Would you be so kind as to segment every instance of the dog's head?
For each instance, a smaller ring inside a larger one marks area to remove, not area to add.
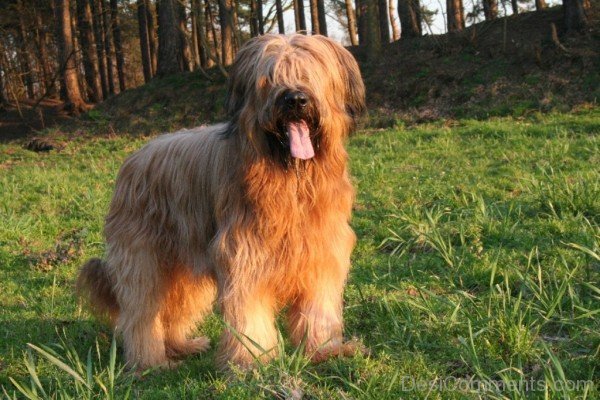
[[[358,66],[352,55],[340,45],[327,37],[295,34],[290,36],[268,35],[253,38],[240,49],[230,74],[227,107],[229,117],[240,127],[240,134],[247,134],[257,149],[265,151],[283,160],[296,159],[311,159],[324,147],[336,144],[353,130],[357,119],[365,109],[365,90]]]

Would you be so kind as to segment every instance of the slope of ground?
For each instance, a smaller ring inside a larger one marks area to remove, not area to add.
[[[393,126],[401,120],[408,123],[462,117],[484,118],[488,116],[519,115],[534,111],[567,110],[586,104],[595,104],[600,96],[600,21],[597,17],[597,7],[590,15],[590,30],[584,35],[555,42],[552,38],[552,23],[562,38],[562,8],[556,7],[545,11],[528,13],[473,25],[461,34],[429,36],[399,41],[386,46],[380,59],[373,63],[367,62],[360,47],[351,49],[359,61],[367,88],[368,105],[371,116],[364,121],[372,126]],[[223,112],[225,80],[216,69],[208,72],[210,78],[199,72],[182,74],[154,80],[148,84],[125,92],[109,99],[75,122],[60,128],[95,133],[117,132],[151,134],[223,119]],[[27,130],[27,122],[17,126],[0,125],[6,137],[14,128],[21,132]],[[3,118],[0,110],[0,124]]]

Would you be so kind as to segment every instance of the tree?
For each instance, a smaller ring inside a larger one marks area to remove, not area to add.
[[[263,6],[263,2],[260,0],[258,0],[257,5],[257,11],[258,27],[258,31],[261,36],[265,33],[264,28],[264,21]]]
[[[185,60],[182,59],[182,45],[180,31],[178,25],[178,19],[176,13],[175,0],[159,0],[158,15],[158,56],[157,75],[163,76],[183,71]]]
[[[103,29],[101,13],[102,15],[102,0],[90,0],[90,4],[92,8],[92,13],[94,36],[94,40],[95,44],[101,83],[102,93],[102,98],[105,99],[109,96],[109,89],[106,66],[106,60],[104,52],[105,50]]]
[[[311,25],[311,29],[313,34],[320,34],[319,17],[319,13],[318,9],[317,0],[309,0],[310,2]]]
[[[326,15],[325,11],[324,0],[317,0],[317,4],[319,25],[319,33],[322,35],[327,36],[328,34],[327,30]]]
[[[176,38],[179,42],[179,49],[181,53],[179,59],[181,64],[179,69],[182,71],[191,71],[191,52],[190,47],[188,41],[186,37],[187,23],[187,19],[186,10],[184,5],[181,0],[175,0],[174,4],[176,13],[175,13],[177,21],[177,36]]]
[[[465,28],[464,13],[463,3],[462,0],[447,0],[447,22],[448,32],[457,32],[461,31]]]
[[[563,0],[563,8],[564,22],[566,29],[567,33],[582,32],[586,29],[588,24],[583,0]]]
[[[146,6],[145,0],[137,0],[138,31],[140,43],[142,68],[145,82],[149,82],[153,75],[153,70],[151,62],[150,43],[148,28],[148,24]]]
[[[106,0],[99,0],[99,9],[101,13],[103,41],[104,47],[104,54],[106,58],[107,79],[109,92],[111,94],[115,94],[114,75],[114,62],[112,52],[111,23],[109,9],[107,6]]]
[[[117,64],[117,71],[120,91],[124,91],[126,88],[124,68],[124,58],[122,45],[121,32],[118,9],[118,5],[117,0],[110,0],[110,9],[112,33],[113,37],[115,51],[115,55]]]
[[[17,0],[17,9],[19,24],[19,28],[17,31],[17,35],[19,46],[18,52],[20,69],[25,82],[26,93],[28,98],[32,99],[35,97],[34,88],[34,78],[33,61],[30,56],[30,53],[28,35],[26,25],[24,18],[26,14],[22,1],[23,0]]]
[[[281,34],[285,34],[285,29],[283,15],[283,11],[282,2],[281,0],[277,0],[275,1],[276,7],[276,13],[278,25],[278,32]]]
[[[352,0],[345,0],[346,13],[347,17],[348,25],[348,31],[351,43],[354,46],[358,45],[358,39],[356,23],[356,17],[354,9],[352,4]]]
[[[234,57],[233,50],[233,0],[219,0],[219,17],[221,29],[222,64],[226,66],[231,65]]]
[[[250,21],[249,19],[250,31],[251,37],[255,37],[259,35],[258,18],[258,4],[257,0],[250,0]]]
[[[146,5],[145,9],[146,9],[147,16],[146,21],[147,21],[148,35],[150,47],[151,63],[152,67],[153,75],[156,75],[157,71],[158,57],[158,38],[155,21],[158,19],[155,13],[152,8],[152,4],[150,0],[144,0]]]
[[[511,0],[511,6],[513,13],[513,14],[517,15],[519,12],[518,4],[518,0]]]
[[[99,102],[102,97],[102,92],[96,53],[94,47],[94,39],[92,29],[92,13],[90,4],[88,0],[76,0],[77,22],[79,33],[79,40],[82,52],[82,57],[84,69],[84,73],[88,91],[88,98],[94,102]]]
[[[393,41],[400,39],[400,27],[395,17],[396,13],[395,3],[394,0],[389,0],[388,9],[388,13],[392,30],[392,37]]]
[[[190,15],[192,31],[191,37],[192,39],[192,51],[195,68],[206,66],[206,55],[204,51],[203,43],[206,43],[204,27],[204,16],[200,2],[200,0],[191,0],[191,10]]]
[[[422,35],[422,18],[419,0],[398,0],[398,11],[401,27],[401,37],[403,38],[418,37]]]
[[[367,10],[368,6],[367,1],[369,0],[356,0],[356,6],[357,28],[358,38],[360,46],[366,45],[367,41]]]
[[[388,7],[387,0],[378,0],[378,12],[379,30],[381,38],[381,43],[390,43],[390,35],[388,13]]]
[[[305,33],[307,29],[304,8],[304,0],[293,0],[295,20],[296,31]],[[352,0],[345,0],[350,1]]]
[[[57,31],[58,35],[56,39],[58,44],[60,67],[61,74],[64,81],[67,100],[67,107],[75,114],[85,111],[89,108],[81,95],[77,71],[75,62],[72,31],[71,25],[70,0],[54,0],[56,14],[55,18],[57,25]]]
[[[497,18],[498,12],[498,5],[497,0],[482,0],[483,6],[484,15],[486,20],[493,20]]]
[[[374,61],[379,56],[381,49],[381,36],[379,30],[378,5],[377,0],[361,0],[365,3],[366,33],[366,38],[365,43],[367,51],[367,56],[370,61]]]
[[[49,48],[51,39],[44,23],[42,14],[49,17],[48,20],[53,19],[50,13],[46,3],[42,2],[34,2],[35,24],[35,35],[36,55],[38,59],[38,63],[41,67],[42,71],[42,78],[46,96],[55,96],[56,93],[53,76],[53,66],[49,54],[50,53]]]

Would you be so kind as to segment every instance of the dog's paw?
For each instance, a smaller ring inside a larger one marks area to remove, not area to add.
[[[210,346],[210,340],[204,336],[191,339],[182,342],[176,343],[167,343],[166,346],[167,350],[167,354],[169,358],[176,358],[189,355],[200,353],[206,351]]]
[[[207,351],[210,347],[210,340],[205,336],[200,336],[202,337],[197,337],[187,341],[185,346],[189,349],[188,354],[200,353]]]
[[[315,351],[311,356],[311,361],[318,363],[325,361],[330,358],[339,357],[352,357],[357,353],[366,357],[370,355],[370,351],[363,343],[356,339],[353,339],[345,342],[339,341],[333,341],[324,345]]]

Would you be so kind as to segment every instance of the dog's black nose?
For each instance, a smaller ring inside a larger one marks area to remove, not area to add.
[[[285,103],[289,109],[298,111],[302,111],[308,104],[308,97],[304,93],[297,91],[293,91],[286,94],[284,98]]]

